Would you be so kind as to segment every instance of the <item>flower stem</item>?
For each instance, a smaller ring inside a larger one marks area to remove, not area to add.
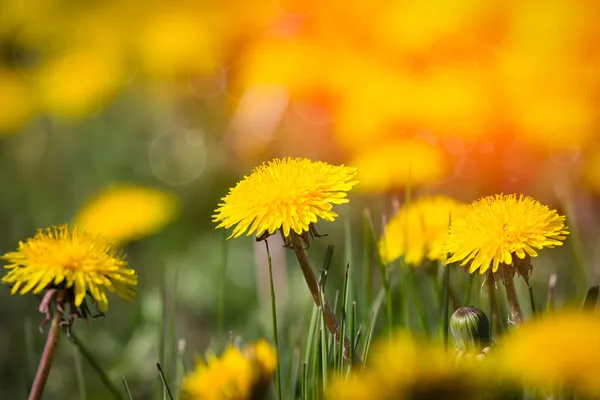
[[[60,326],[62,315],[57,309],[54,314],[43,351],[33,384],[28,399],[31,400],[38,400],[42,398],[46,382],[49,375],[53,357],[56,345],[58,342],[60,334]]]
[[[320,291],[317,279],[311,266],[306,251],[302,248],[302,244],[297,240],[294,244],[295,253],[305,280],[317,307],[321,307]],[[341,340],[341,331],[339,323],[328,302],[324,298],[323,303],[323,309],[325,322],[330,332],[335,338],[338,344]],[[350,360],[350,350],[351,346],[350,341],[345,335],[344,340],[344,357],[348,360]],[[358,356],[358,355],[354,355],[354,362],[359,366],[362,362]]]
[[[517,327],[521,325],[523,320],[521,308],[518,299],[514,283],[514,278],[509,276],[506,280],[505,285],[507,295],[507,299],[511,310],[511,318],[513,322]]]

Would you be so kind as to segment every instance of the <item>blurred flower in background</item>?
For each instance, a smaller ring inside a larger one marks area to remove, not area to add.
[[[159,231],[176,217],[178,210],[178,201],[173,195],[152,188],[133,185],[121,184],[108,187],[100,192],[81,209],[75,219],[75,225],[87,231],[96,233],[120,243],[143,238]]]
[[[569,390],[575,389],[583,395],[592,396],[600,396],[600,383],[597,378],[600,371],[600,317],[597,311],[584,312],[577,310],[561,310],[554,314],[547,315],[525,324],[519,329],[506,336],[498,343],[497,368],[504,374],[533,386],[550,390],[558,384]]]
[[[363,371],[354,373],[349,379],[336,379],[331,386],[328,399],[444,399],[448,398],[477,399],[483,394],[492,392],[493,379],[485,360],[479,361],[474,359],[457,362],[455,355],[445,350],[441,343],[432,343],[405,333],[400,332],[395,334],[391,340],[383,340],[372,350],[368,363]]]
[[[209,355],[207,363],[202,360],[198,361],[195,370],[191,372],[183,379],[181,387],[182,397],[187,400],[248,400],[256,398],[262,398],[271,381],[277,362],[275,350],[266,341],[262,340],[242,350],[232,346],[227,349],[221,356]]]
[[[417,267],[422,265],[425,260],[445,260],[446,256],[443,250],[443,246],[447,238],[451,218],[459,218],[467,210],[467,205],[445,196],[430,196],[418,199],[401,207],[397,214],[392,217],[385,228],[385,232],[379,242],[379,250],[382,261],[387,264],[402,256],[406,264]]]

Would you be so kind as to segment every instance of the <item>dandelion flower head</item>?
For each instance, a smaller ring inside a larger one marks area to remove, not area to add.
[[[441,344],[428,342],[406,333],[398,333],[389,341],[381,342],[372,349],[369,363],[362,372],[354,374],[347,379],[339,379],[333,382],[329,392],[329,400],[346,399],[412,399],[417,398],[436,399],[455,398],[470,399],[481,393],[481,384],[487,376],[487,369],[483,362],[473,360],[457,363],[455,356],[444,349]]]
[[[407,265],[420,266],[425,259],[434,260],[442,260],[446,258],[442,248],[447,237],[450,218],[460,217],[466,209],[467,205],[445,196],[430,196],[421,198],[402,207],[398,213],[388,222],[385,231],[379,242],[379,252],[384,263],[389,263],[402,256]]]
[[[587,395],[600,396],[600,341],[600,315],[597,311],[561,310],[556,313],[526,323],[499,342],[497,350],[498,359],[495,365],[506,375],[538,388],[548,388],[557,384],[565,385],[571,389],[584,391]]]
[[[146,236],[156,233],[175,218],[178,206],[176,199],[170,194],[151,188],[136,185],[122,184],[109,187],[100,192],[81,209],[76,218],[75,224],[84,230],[102,235],[110,239],[121,243],[127,241],[140,239]]]
[[[569,232],[565,222],[565,216],[560,216],[556,210],[552,210],[530,197],[524,196],[498,194],[477,200],[471,204],[462,217],[452,220],[448,239],[445,246],[444,252],[452,254],[447,263],[462,261],[461,266],[471,262],[469,272],[474,273],[477,269],[482,274],[491,268],[495,273],[501,264],[513,265],[513,255],[522,260],[527,256],[535,258],[538,254],[535,249],[552,248],[562,244]]]
[[[289,236],[291,231],[300,234],[309,230],[309,224],[317,222],[318,218],[331,222],[338,216],[332,209],[333,205],[347,203],[347,193],[357,182],[354,178],[357,172],[354,167],[336,166],[323,162],[316,162],[303,158],[285,158],[282,160],[276,159],[255,168],[249,176],[245,176],[223,199],[213,217],[213,222],[219,222],[218,228],[229,228],[236,225],[230,237],[238,237],[244,233],[248,235],[265,232],[272,234],[280,228],[285,236]]]
[[[127,267],[127,263],[116,251],[110,241],[96,235],[88,233],[77,228],[70,230],[67,225],[60,225],[44,230],[39,229],[34,237],[19,243],[18,251],[6,253],[2,258],[10,263],[4,267],[10,271],[2,279],[3,283],[12,285],[12,295],[18,292],[22,295],[31,292],[37,294],[48,288],[63,288],[73,290],[75,306],[80,307],[86,295],[90,294],[100,310],[105,312],[108,308],[108,299],[105,291],[114,292],[122,298],[129,300],[135,297],[138,279],[134,270]]]
[[[183,398],[189,400],[246,400],[265,389],[270,382],[276,363],[276,357],[274,349],[267,342],[259,341],[248,349],[241,350],[233,346],[229,347],[219,358],[215,354],[209,355],[207,362],[201,359],[197,363],[195,370],[189,373],[183,380],[181,387]]]

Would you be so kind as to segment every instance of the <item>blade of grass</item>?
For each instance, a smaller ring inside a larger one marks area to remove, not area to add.
[[[161,265],[160,270],[160,274],[161,278],[159,282],[159,287],[161,302],[161,316],[159,326],[159,349],[158,347],[159,355],[158,359],[160,365],[164,365],[166,358],[166,349],[167,343],[166,336],[167,334],[166,323],[168,311],[167,292],[166,282],[167,278],[166,269],[164,265]],[[162,400],[166,400],[167,396],[164,384],[161,387]]]
[[[443,333],[444,345],[446,349],[448,348],[449,326],[449,304],[450,282],[450,265],[443,265],[444,270],[443,293],[443,307],[442,311],[443,327]]]
[[[356,325],[357,314],[356,303],[354,300],[352,303],[352,307],[350,323],[350,328],[351,332],[350,333],[351,343],[352,345],[350,351],[350,362],[349,364],[351,369],[354,365],[355,353],[356,331],[356,328],[355,323]]]
[[[388,331],[390,335],[393,327],[393,310],[390,280],[388,274],[389,270],[383,261],[379,252],[377,249],[374,251],[379,269],[386,302],[386,312]],[[365,217],[369,225],[370,230],[372,234],[372,243],[378,243],[374,227],[373,220],[368,212]],[[385,237],[385,231],[386,221],[384,216],[382,216],[383,230],[382,236]]]
[[[170,295],[169,320],[168,325],[168,330],[166,339],[168,344],[166,358],[165,362],[169,363],[164,365],[170,366],[170,375],[173,380],[172,383],[176,382],[177,368],[177,353],[174,345],[176,334],[176,319],[178,303],[178,298],[177,293],[178,293],[179,269],[175,269],[174,274],[173,283]]]
[[[79,350],[82,356],[95,371],[107,390],[110,392],[114,399],[121,400],[122,398],[121,393],[111,381],[106,373],[99,363],[75,333],[71,333],[71,341]]]
[[[370,217],[370,213],[368,209],[363,210],[363,281],[364,285],[363,294],[363,299],[362,304],[370,304],[372,300],[372,279],[371,262],[372,258],[373,234],[371,231]]]
[[[590,287],[588,291],[585,299],[583,304],[583,308],[588,310],[592,310],[595,308],[598,301],[599,294],[600,290],[600,286],[596,285],[591,287]]]
[[[133,400],[133,398],[130,389],[124,376],[122,375],[121,374],[121,379],[125,389],[127,396],[127,400]]]
[[[167,395],[169,400],[174,400],[172,394],[165,377],[163,369],[160,363],[155,364],[157,365],[158,372],[166,394]]]
[[[280,350],[279,345],[277,324],[276,303],[274,284],[273,276],[272,263],[268,242],[268,240],[264,240],[267,252],[269,272],[270,288],[271,302],[272,320],[274,340],[275,347],[277,355],[277,364],[275,372],[277,399],[280,400],[282,399],[280,362]]]
[[[307,400],[308,398],[308,367],[306,362],[302,362],[302,375],[301,392],[301,396],[302,400]]]
[[[290,380],[289,389],[289,393],[288,398],[291,399],[296,398],[296,390],[298,378],[300,363],[300,350],[297,348],[295,348],[293,353],[291,373]]]
[[[348,263],[345,270],[343,286],[342,293],[342,305],[341,328],[341,337],[345,337],[346,335],[347,314],[348,306],[348,292],[349,274],[350,264]],[[338,369],[339,367],[340,378],[343,370],[343,357],[341,355],[339,362]],[[339,354],[343,355],[344,345],[343,341],[340,341],[339,348]]]
[[[469,274],[469,281],[467,286],[467,290],[465,302],[464,302],[463,306],[470,306],[471,304],[471,300],[473,288],[474,283],[476,276],[475,274]]]
[[[349,218],[345,218],[344,223],[344,237],[345,259],[346,263],[354,266],[353,251],[352,235],[351,222]],[[348,278],[349,281],[347,290],[350,298],[355,299],[354,290],[354,282],[353,271],[352,271]]]
[[[81,356],[77,347],[73,346],[72,349],[76,374],[77,390],[78,388],[79,399],[83,400],[87,399],[85,382],[82,363],[81,360]]]
[[[225,304],[225,299],[227,284],[228,247],[229,241],[225,240],[227,233],[223,230],[224,240],[221,240],[222,246],[221,263],[219,273],[219,297],[218,301],[217,324],[217,335],[218,339],[217,341],[219,348],[223,348],[224,332]]]
[[[35,343],[34,338],[32,334],[33,329],[33,325],[30,318],[26,316],[24,323],[24,333],[25,351],[26,373],[27,373],[26,380],[26,389],[28,393],[32,385],[36,371],[36,358]]]
[[[408,267],[405,273],[410,281],[410,287],[412,296],[414,300],[413,303],[417,311],[423,330],[428,337],[430,333],[430,328],[428,318],[419,295],[420,291],[418,285],[418,283],[415,276],[417,272],[414,268]]]
[[[329,385],[327,383],[328,381],[328,345],[327,330],[322,327],[326,327],[326,315],[323,307],[320,307],[321,322],[320,337],[321,358],[322,374],[322,387],[325,388]],[[327,279],[322,279],[323,284],[320,287],[319,293],[320,297],[320,304],[323,306],[325,297],[325,290],[324,283]],[[322,275],[326,276],[327,272],[322,270]]]
[[[535,317],[536,311],[537,313],[535,299],[533,291],[533,289],[530,285],[528,288],[529,293],[530,307],[531,305],[532,315],[534,315]]]
[[[381,308],[382,303],[384,299],[385,295],[383,288],[378,292],[379,293],[374,302],[372,310],[371,317],[368,324],[367,334],[363,351],[363,358],[362,367],[364,368],[370,347],[373,336],[374,330],[379,312]]]

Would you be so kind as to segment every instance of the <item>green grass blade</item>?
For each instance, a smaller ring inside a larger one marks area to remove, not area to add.
[[[121,379],[124,386],[125,391],[127,395],[127,400],[133,400],[133,398],[129,387],[125,377],[122,375],[121,374]]]
[[[217,323],[217,341],[219,348],[222,348],[224,343],[224,331],[225,309],[225,300],[227,285],[228,248],[228,242],[226,238],[227,233],[224,230],[224,237],[222,241],[223,244],[221,258],[221,264],[219,272],[219,296],[218,300]]]
[[[174,400],[170,389],[166,380],[166,378],[162,367],[160,363],[157,363],[157,367],[162,384],[164,388],[164,390],[169,400]]]
[[[308,366],[306,362],[302,362],[302,375],[301,392],[301,396],[302,400],[307,400],[308,398]]]
[[[475,274],[469,274],[469,279],[467,289],[466,297],[463,306],[470,306],[471,304],[471,300],[473,289],[473,287],[476,276]]]
[[[356,301],[352,302],[352,307],[350,323],[350,344],[351,342],[350,351],[350,360],[349,364],[351,369],[354,366],[355,354],[356,330],[356,325],[355,327],[357,316]]]
[[[94,370],[108,391],[110,392],[114,399],[121,400],[122,398],[121,393],[111,381],[106,373],[99,363],[96,359],[86,347],[76,334],[72,333],[71,336],[71,341],[79,350],[82,356]]]
[[[420,292],[417,281],[415,277],[416,273],[415,268],[409,267],[405,269],[405,276],[407,276],[410,281],[410,287],[412,296],[414,301],[413,303],[417,311],[423,330],[428,337],[430,334],[430,329],[429,322],[426,311],[423,306],[422,301],[419,294]]]
[[[167,290],[166,283],[167,277],[165,265],[161,265],[159,287],[161,302],[161,316],[159,326],[159,346],[158,350],[159,352],[158,359],[160,365],[165,365],[166,358],[167,334],[166,323],[168,312]],[[161,387],[162,399],[165,400],[167,395],[163,384]]]
[[[449,310],[450,276],[450,265],[444,265],[443,295],[443,307],[442,311],[443,327],[443,334],[444,344],[446,349],[448,348],[449,328]]]
[[[585,309],[592,310],[595,308],[598,301],[599,294],[600,290],[600,286],[596,285],[591,287],[590,288],[587,293],[586,297],[583,304],[583,308]]]
[[[348,263],[345,270],[342,294],[342,312],[340,324],[341,333],[339,337],[344,338],[346,337],[347,312],[348,308],[348,294],[349,274],[350,264]],[[340,340],[339,347],[339,354],[341,355],[339,359],[339,363],[337,367],[339,368],[339,373],[341,374],[343,370],[344,358],[343,356],[344,352],[344,340]]]
[[[269,273],[271,302],[272,320],[274,340],[277,356],[277,364],[275,372],[277,399],[281,400],[282,398],[280,362],[280,350],[279,345],[277,324],[276,303],[274,284],[273,275],[272,265],[272,261],[267,239],[265,242],[268,260]]]
[[[370,213],[368,209],[363,210],[363,281],[364,285],[363,292],[363,299],[362,304],[370,304],[372,300],[372,273],[371,269],[372,251],[374,243],[373,240],[373,233],[371,230],[370,217]]]
[[[296,397],[296,389],[298,381],[298,377],[300,365],[300,350],[297,348],[295,348],[293,353],[290,379],[289,388],[288,399],[292,399]]]
[[[329,370],[328,372],[328,362],[329,358],[328,353],[328,337],[327,333],[324,308],[320,307],[321,324],[320,335],[321,362],[322,370],[322,387],[327,388]],[[321,286],[319,291],[320,299],[320,304],[325,304],[325,287]],[[322,276],[326,277],[327,273],[324,270]],[[322,283],[326,281],[326,279],[322,279]]]
[[[72,348],[76,374],[77,390],[78,388],[79,399],[83,400],[87,399],[85,382],[82,363],[81,360],[81,355],[78,348],[74,345]]]
[[[533,315],[535,315],[537,311],[536,306],[535,299],[533,291],[533,289],[530,285],[528,289],[529,293],[529,297],[532,314]]]
[[[24,336],[25,352],[26,374],[27,372],[26,381],[26,389],[28,393],[33,383],[37,365],[36,360],[36,356],[35,343],[34,338],[32,333],[34,328],[30,317],[26,317],[24,323]]]

